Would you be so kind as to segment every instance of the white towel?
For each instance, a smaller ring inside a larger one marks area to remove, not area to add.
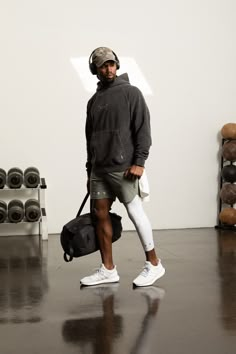
[[[149,185],[147,176],[145,168],[144,171],[140,179],[139,180],[139,193],[142,200],[143,201],[149,201],[150,199],[149,195],[150,193]]]

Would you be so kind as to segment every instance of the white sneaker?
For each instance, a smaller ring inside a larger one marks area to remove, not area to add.
[[[142,271],[137,278],[134,279],[133,284],[136,286],[149,286],[153,284],[154,282],[165,274],[165,270],[161,263],[161,261],[159,258],[159,262],[157,266],[152,265],[149,261],[146,261]]]
[[[111,283],[118,282],[120,278],[117,272],[116,267],[116,266],[111,270],[106,269],[104,265],[102,264],[96,271],[93,275],[85,277],[80,280],[81,284],[84,285],[88,286],[101,284],[106,283]]]

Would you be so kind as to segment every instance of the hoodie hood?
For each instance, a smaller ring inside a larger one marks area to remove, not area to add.
[[[112,82],[105,85],[100,81],[97,84],[97,91],[101,90],[105,88],[112,87],[120,85],[129,84],[130,86],[130,83],[129,78],[127,73],[124,73],[116,77],[116,79]]]

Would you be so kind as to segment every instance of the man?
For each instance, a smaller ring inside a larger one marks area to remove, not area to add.
[[[166,273],[155,252],[151,225],[143,209],[141,199],[139,195],[139,178],[143,175],[145,162],[148,157],[151,144],[150,123],[149,111],[141,91],[130,84],[127,73],[117,77],[116,72],[120,66],[118,57],[112,50],[106,47],[99,47],[92,52],[89,59],[89,65],[91,73],[97,76],[99,80],[96,93],[92,96],[87,105],[86,135],[87,147],[87,158],[88,188],[93,202],[96,219],[96,231],[99,243],[102,265],[93,275],[81,279],[81,284],[89,286],[104,283],[119,282],[119,275],[113,261],[112,250],[112,228],[109,214],[112,204],[117,197],[126,208],[129,217],[135,226],[146,255],[146,260],[143,270],[133,282],[134,286],[149,286]]]

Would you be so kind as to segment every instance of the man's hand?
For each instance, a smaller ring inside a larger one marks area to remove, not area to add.
[[[144,169],[144,167],[136,165],[133,165],[127,169],[124,174],[124,175],[127,179],[134,180],[137,178],[140,178],[142,176]]]

